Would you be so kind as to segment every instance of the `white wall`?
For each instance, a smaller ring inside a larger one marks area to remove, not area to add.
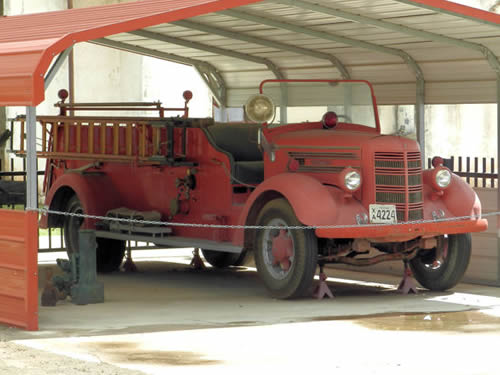
[[[464,105],[450,105],[426,106],[426,114],[429,125],[426,132],[427,154],[429,156],[437,155],[445,157],[462,155],[463,156],[494,157],[496,158],[497,148],[496,104],[468,104]]]
[[[190,114],[191,117],[207,117],[212,115],[212,102],[208,89],[199,75],[191,66],[183,65],[144,56],[143,61],[142,80],[143,86],[142,99],[145,101],[153,101],[160,100],[164,107],[181,107],[185,104],[182,95],[185,90],[190,90],[193,94],[193,99],[189,102]]]
[[[454,0],[453,2],[465,5],[467,6],[479,8],[484,10],[488,10],[492,11],[494,7],[500,3],[500,1],[496,0]]]
[[[27,14],[57,10],[64,9],[65,5],[68,2],[65,0],[42,0],[44,1],[36,0],[4,0],[5,7],[5,11],[6,15],[10,15]]]

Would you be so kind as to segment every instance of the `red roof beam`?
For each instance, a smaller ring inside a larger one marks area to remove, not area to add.
[[[262,0],[146,0],[137,2],[25,15],[0,18],[0,106],[11,105],[35,106],[44,100],[44,77],[54,57],[75,43],[82,42],[165,23],[197,16],[261,1]]]

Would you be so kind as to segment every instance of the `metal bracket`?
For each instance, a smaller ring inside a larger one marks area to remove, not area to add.
[[[47,73],[44,80],[44,87],[46,91],[47,89],[57,73],[69,55],[72,50],[73,46],[69,47],[59,54],[55,62]]]

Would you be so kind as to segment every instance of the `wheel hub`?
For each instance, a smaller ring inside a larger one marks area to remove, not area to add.
[[[291,264],[291,258],[293,255],[293,242],[291,237],[285,229],[280,229],[279,235],[272,239],[272,255],[273,257],[272,262],[273,266],[279,266],[285,271],[289,271]]]
[[[448,237],[443,237],[438,240],[438,246],[436,250],[436,257],[435,259],[430,266],[433,269],[438,269],[444,262],[447,257],[448,253]]]

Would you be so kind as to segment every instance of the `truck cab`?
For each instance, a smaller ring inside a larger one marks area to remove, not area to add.
[[[211,119],[189,118],[187,104],[193,95],[186,94],[184,108],[167,109],[156,103],[150,104],[159,113],[157,117],[69,116],[69,111],[85,108],[82,104],[69,105],[61,98],[59,116],[39,116],[45,138],[40,155],[48,159],[45,181],[46,207],[49,211],[42,220],[43,226],[63,226],[68,252],[78,251],[78,230],[82,227],[96,229],[98,234],[97,265],[102,272],[118,269],[124,254],[124,241],[130,239],[149,241],[164,246],[201,248],[206,260],[215,267],[241,266],[252,254],[260,276],[271,295],[278,298],[295,298],[309,294],[317,267],[334,262],[364,267],[384,261],[400,260],[409,266],[422,286],[432,290],[446,290],[456,285],[465,273],[471,253],[471,232],[486,230],[487,221],[481,218],[481,205],[474,191],[460,178],[443,165],[442,158],[433,158],[433,169],[424,170],[418,142],[399,135],[382,135],[373,88],[367,81],[328,80],[269,80],[262,83],[258,94],[251,97],[245,107],[245,123],[216,123]],[[276,113],[273,98],[279,90],[306,83],[313,102],[316,97],[329,103],[322,117],[276,126],[271,123]],[[177,116],[166,116],[169,110],[181,111]]]

